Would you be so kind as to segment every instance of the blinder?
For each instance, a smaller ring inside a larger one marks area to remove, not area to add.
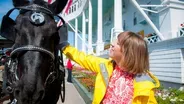
[[[10,12],[9,10],[7,14],[3,16],[1,25],[0,34],[1,36],[12,41],[15,41],[15,30],[14,25],[16,25],[15,21],[9,17],[9,16],[14,9],[11,9]]]
[[[39,13],[36,12],[32,13],[32,14],[30,18],[32,18],[30,20],[33,24],[38,25],[40,25],[44,24],[45,19],[42,13]]]

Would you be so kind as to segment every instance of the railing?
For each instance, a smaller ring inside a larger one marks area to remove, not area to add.
[[[82,42],[81,46],[84,42],[86,50],[85,52],[88,53],[88,49],[91,47],[89,47],[87,42],[79,35],[83,33],[82,32],[78,30],[78,32],[77,36]],[[69,22],[68,23],[68,24],[73,31],[75,31],[75,29],[73,25]],[[93,54],[94,54],[94,52],[90,53]]]
[[[179,28],[178,35],[178,37],[184,36],[184,27],[180,27],[182,28]]]
[[[105,49],[107,50],[100,51],[98,55],[96,54],[93,55],[100,57],[107,58],[109,57],[109,49]]]
[[[0,35],[0,40],[6,40],[6,38],[5,38],[1,36]]]
[[[108,49],[106,50],[100,51],[100,55],[108,55],[109,54],[109,50]]]
[[[149,43],[147,44],[155,43],[161,40],[160,39],[157,35],[155,35],[150,37],[145,37],[145,40]],[[184,35],[184,27],[180,27],[178,30],[177,35],[177,37],[183,37]]]
[[[116,33],[119,33],[123,31],[124,30],[119,29],[115,29],[114,27],[112,28],[111,29],[111,38],[110,42],[111,42],[115,39],[117,38],[116,34],[117,35]]]
[[[145,36],[145,40],[149,43],[147,44],[155,43],[161,40],[159,38],[157,35],[156,35],[146,38]]]

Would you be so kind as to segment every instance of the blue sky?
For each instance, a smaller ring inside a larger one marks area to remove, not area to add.
[[[3,15],[4,15],[12,8],[13,8],[12,0],[0,0],[0,22],[2,19]],[[13,14],[14,14],[14,13],[13,12]],[[12,15],[11,14],[11,16],[12,16]]]

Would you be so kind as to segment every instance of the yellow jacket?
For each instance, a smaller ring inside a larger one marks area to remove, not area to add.
[[[72,60],[80,65],[85,68],[92,71],[97,73],[95,84],[94,94],[93,96],[93,100],[92,104],[100,104],[105,94],[109,79],[112,74],[113,70],[113,65],[112,60],[104,59],[105,58],[96,57],[91,55],[87,55],[84,53],[79,51],[73,47],[69,46],[66,46],[66,48],[64,48],[63,53]],[[152,75],[152,74],[148,72],[147,75],[143,75],[137,76],[134,78],[134,89],[133,104],[157,104],[156,100],[154,96],[154,88],[156,88],[160,86],[160,84],[157,78]],[[153,79],[155,83],[155,84],[151,81],[146,79],[148,78]],[[148,77],[149,76],[151,77]]]

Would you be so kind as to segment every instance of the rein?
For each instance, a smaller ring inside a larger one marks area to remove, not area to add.
[[[26,45],[28,46],[19,47],[15,49],[11,52],[10,57],[13,57],[17,52],[26,51],[38,51],[48,54],[54,61],[55,59],[55,57],[53,53],[41,47],[39,47],[31,45]]]

